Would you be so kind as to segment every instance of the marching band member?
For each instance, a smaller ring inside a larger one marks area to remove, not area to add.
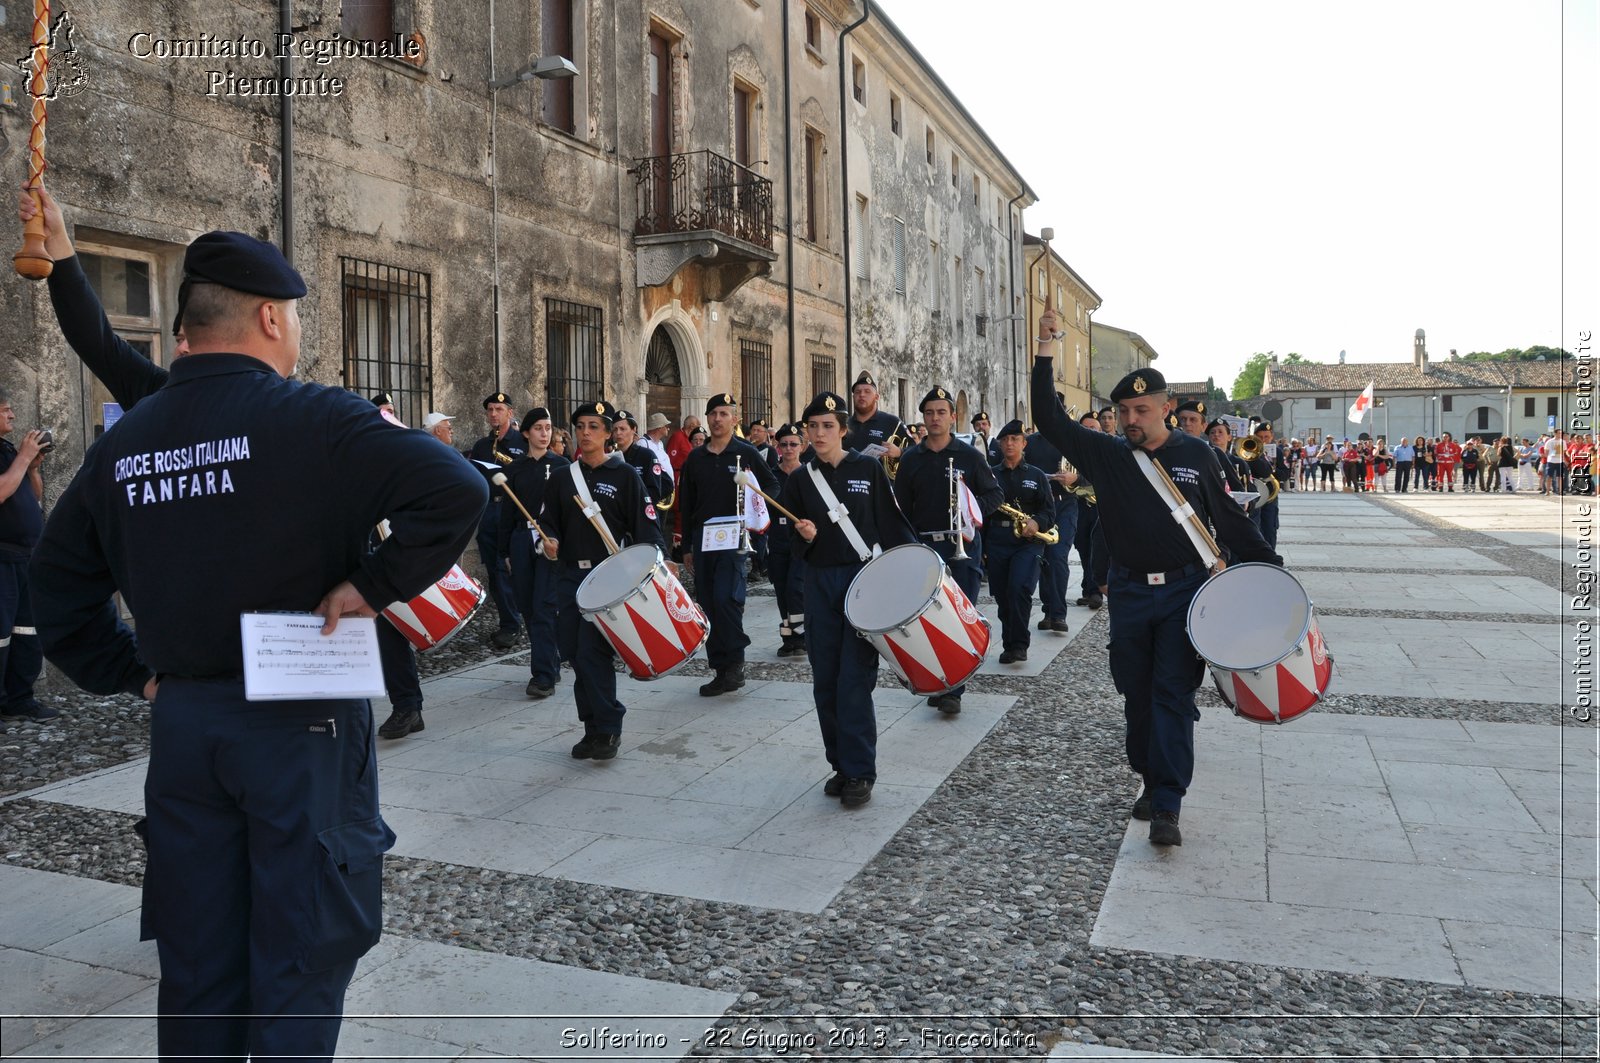
[[[530,676],[525,693],[529,698],[544,699],[552,694],[560,676],[556,618],[559,605],[558,586],[561,574],[560,565],[546,557],[536,541],[537,532],[514,503],[502,507],[498,549],[507,559],[516,604],[525,624],[530,644]],[[527,453],[506,469],[506,490],[537,518],[544,501],[549,483],[571,463],[548,449],[554,432],[552,416],[546,407],[535,407],[525,414],[518,428],[527,443]]]
[[[847,437],[844,442],[845,448],[860,452],[869,446],[876,445],[883,448],[882,458],[898,460],[902,454],[902,448],[909,443],[906,427],[899,417],[879,409],[879,394],[872,376],[863,370],[858,376],[851,390],[854,412],[850,419]]]
[[[1036,628],[1065,635],[1069,630],[1067,618],[1068,605],[1066,596],[1070,573],[1069,563],[1076,536],[1078,513],[1077,495],[1073,492],[1079,478],[1076,470],[1062,467],[1066,464],[1060,451],[1039,433],[1027,436],[1023,461],[1044,473],[1048,480],[1053,506],[1052,519],[1059,536],[1055,543],[1045,543],[1042,555],[1039,590],[1043,614]],[[1065,397],[1057,391],[1057,400],[1062,401]]]
[[[782,643],[776,654],[780,657],[798,657],[806,654],[804,602],[805,561],[797,553],[793,524],[787,516],[775,510],[769,532],[769,563],[780,616],[779,630]],[[785,423],[777,429],[774,438],[778,461],[774,474],[780,493],[787,480],[802,467],[800,458],[804,444],[802,429],[797,424]]]
[[[580,614],[576,602],[577,589],[593,568],[608,558],[609,549],[590,517],[602,520],[619,547],[642,543],[662,545],[653,506],[637,473],[617,454],[608,454],[606,448],[615,409],[601,400],[578,405],[572,413],[577,459],[549,480],[538,520],[546,535],[543,545],[546,557],[560,562],[557,626],[560,656],[574,664],[574,700],[586,734],[571,750],[572,758],[605,761],[617,756],[625,707],[617,698],[614,651],[598,628]]]
[[[971,543],[962,547],[963,558],[955,558],[958,543],[963,537],[963,501],[954,478],[959,474],[986,520],[1003,499],[986,460],[977,449],[953,437],[954,407],[949,391],[937,386],[924,396],[919,407],[928,429],[928,439],[908,449],[902,456],[894,482],[895,497],[918,535],[944,559],[954,579],[970,600],[977,602],[981,577],[982,541],[974,528]],[[927,703],[952,716],[960,711],[964,685],[928,699]]]
[[[1074,541],[1082,571],[1081,594],[1075,604],[1095,611],[1104,606],[1104,596],[1101,588],[1105,582],[1105,573],[1096,569],[1095,554],[1095,542],[1101,539],[1097,503],[1093,485],[1079,469],[1077,487],[1084,489],[1077,492],[1078,520]],[[1087,410],[1079,418],[1079,425],[1090,431],[1101,431],[1098,414]],[[1102,543],[1099,553],[1103,561],[1106,552]]]
[[[776,450],[771,444],[771,430],[763,419],[756,418],[745,427],[745,439],[757,452],[761,460],[769,469],[774,468],[777,462]],[[750,537],[751,559],[749,578],[756,581],[769,578],[769,546],[767,531],[757,532],[752,530]]]
[[[1227,422],[1219,418],[1209,423],[1205,433],[1216,454],[1228,488],[1230,492],[1246,492],[1252,490],[1248,462],[1233,452],[1231,430]]]
[[[734,477],[741,468],[754,474],[762,490],[770,495],[778,490],[773,472],[751,444],[734,436],[737,404],[731,393],[720,393],[709,398],[704,415],[711,434],[704,445],[694,449],[683,465],[678,482],[677,506],[683,513],[682,563],[694,573],[694,595],[712,625],[706,645],[708,664],[716,675],[699,689],[700,696],[716,696],[744,686],[744,652],[750,641],[743,628],[747,584],[744,521],[747,513],[739,504],[740,491]],[[731,541],[720,540],[708,550],[706,524],[716,518],[738,517]]]
[[[898,506],[881,463],[844,448],[847,408],[841,396],[823,391],[806,407],[804,419],[816,457],[787,479],[780,502],[799,518],[793,529],[803,542],[798,551],[806,566],[804,590],[808,658],[813,672],[813,693],[826,757],[835,774],[824,784],[824,795],[840,798],[844,808],[857,807],[870,801],[875,780],[877,729],[873,698],[880,658],[870,642],[850,628],[845,615],[845,598],[850,584],[878,547],[884,549],[917,541],[916,534]]]
[[[990,523],[987,550],[988,579],[1002,622],[1002,652],[998,659],[1001,664],[1026,662],[1031,638],[1027,623],[1032,607],[1032,595],[1038,581],[1045,542],[1037,536],[1054,527],[1055,501],[1050,491],[1050,482],[1043,471],[1023,461],[1027,441],[1020,421],[1014,419],[999,430],[998,441],[1003,461],[992,469],[1004,502],[1027,515],[1019,536],[1014,520],[1004,519]]]
[[[1263,495],[1263,499],[1258,499],[1251,507],[1250,516],[1268,546],[1275,550],[1279,524],[1279,508],[1277,498],[1268,503],[1263,500],[1270,487],[1268,480],[1274,476],[1274,461],[1268,456],[1273,437],[1272,425],[1268,422],[1261,422],[1251,431],[1261,448],[1255,458],[1247,460],[1252,478]]]
[[[663,471],[656,450],[642,441],[638,433],[638,424],[633,414],[626,411],[618,411],[612,427],[611,440],[616,451],[622,455],[624,460],[638,472],[652,504],[660,501],[672,491],[673,479]]]
[[[504,650],[514,645],[522,623],[515,606],[510,581],[501,556],[496,551],[502,508],[505,504],[502,488],[490,484],[490,499],[481,522],[476,541],[489,592],[498,614],[498,628],[489,641],[494,648]],[[525,454],[525,442],[517,431],[514,410],[510,397],[503,392],[497,392],[482,400],[489,432],[474,443],[467,455],[479,465],[486,478]]]
[[[1238,560],[1283,563],[1207,469],[1213,459],[1203,442],[1167,430],[1163,420],[1169,404],[1164,377],[1148,367],[1126,375],[1112,391],[1124,438],[1090,432],[1072,422],[1054,399],[1052,349],[1057,323],[1053,309],[1042,313],[1037,357],[1032,374],[1032,407],[1043,432],[1095,482],[1101,519],[1110,549],[1110,665],[1115,685],[1125,698],[1126,748],[1130,767],[1144,778],[1144,789],[1132,808],[1135,819],[1151,819],[1150,842],[1159,845],[1180,845],[1179,810],[1193,773],[1194,694],[1205,672],[1186,631],[1189,602],[1207,578],[1207,570],[1185,529],[1172,518],[1172,502],[1147,481],[1135,448],[1165,468],[1190,507],[1216,530],[1218,539]]]

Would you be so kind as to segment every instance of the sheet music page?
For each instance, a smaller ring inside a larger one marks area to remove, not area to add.
[[[332,635],[321,636],[323,618],[310,613],[245,613],[240,615],[247,701],[380,697],[385,693],[374,618],[344,617]]]
[[[869,458],[878,458],[888,452],[882,444],[872,443],[862,448],[859,452],[862,456]]]

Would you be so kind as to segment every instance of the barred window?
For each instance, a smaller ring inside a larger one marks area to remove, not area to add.
[[[746,423],[760,418],[772,427],[772,344],[749,339],[740,339],[741,383],[740,400]]]
[[[836,391],[836,363],[834,357],[826,355],[812,354],[812,392],[813,396],[824,391]]]
[[[385,390],[393,397],[397,416],[407,424],[419,427],[431,403],[431,278],[429,274],[341,256],[344,363],[344,385],[366,396]]]
[[[578,403],[603,398],[603,313],[601,308],[546,298],[547,391],[550,408],[555,411],[571,411]]]
[[[1320,410],[1331,410],[1332,406],[1331,397],[1317,397],[1315,400],[1315,409]]]

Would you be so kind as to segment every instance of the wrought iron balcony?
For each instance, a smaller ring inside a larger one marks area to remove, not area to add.
[[[767,273],[777,256],[773,249],[773,197],[771,180],[714,152],[706,150],[640,159],[635,169],[637,214],[634,228],[640,286],[663,284],[683,266],[693,261],[708,269],[709,297],[722,299],[751,278]]]

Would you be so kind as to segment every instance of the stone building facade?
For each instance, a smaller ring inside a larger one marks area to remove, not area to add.
[[[1093,325],[1091,337],[1093,345],[1092,364],[1093,390],[1097,403],[1109,403],[1109,393],[1123,377],[1137,369],[1149,367],[1159,357],[1158,353],[1140,334],[1096,321]]]
[[[170,324],[185,244],[209,228],[237,229],[285,244],[312,289],[303,303],[303,378],[395,395],[409,424],[433,409],[460,417],[458,436],[478,435],[481,397],[505,389],[521,408],[600,395],[640,412],[699,413],[711,392],[733,390],[748,417],[787,418],[821,387],[844,389],[860,367],[915,389],[940,378],[981,402],[999,397],[1011,351],[979,318],[1002,316],[1020,272],[1020,210],[1033,200],[1020,178],[898,31],[858,0],[551,0],[462,11],[432,0],[293,0],[291,38],[279,38],[280,5],[253,0],[210,5],[184,0],[144,6],[122,0],[77,12],[72,44],[88,84],[51,104],[47,177],[117,327],[162,364],[171,358]],[[62,443],[56,463],[74,462],[102,427],[104,395],[63,345],[44,288],[12,276],[0,284],[0,372],[26,424],[53,424]],[[24,174],[28,99],[16,90],[0,112],[0,166]],[[578,73],[564,81],[519,77],[537,56],[566,56]],[[0,52],[26,54],[28,22],[9,4]],[[934,243],[945,267],[943,305],[929,301]],[[293,41],[293,96],[283,91],[280,40]],[[939,167],[926,165],[923,134],[937,137]],[[866,101],[854,99],[857,64],[868,72]],[[903,253],[897,250],[889,218],[905,221]],[[863,228],[854,197],[869,201]],[[891,284],[904,261],[904,292]]]
[[[1046,262],[1044,244],[1038,236],[1029,233],[1025,238],[1028,313],[1024,335],[1029,343],[1038,335],[1038,321],[1048,304],[1056,307],[1063,334],[1054,358],[1056,390],[1063,395],[1065,406],[1085,412],[1098,407],[1090,392],[1092,315],[1101,305],[1101,298],[1052,246]]]

